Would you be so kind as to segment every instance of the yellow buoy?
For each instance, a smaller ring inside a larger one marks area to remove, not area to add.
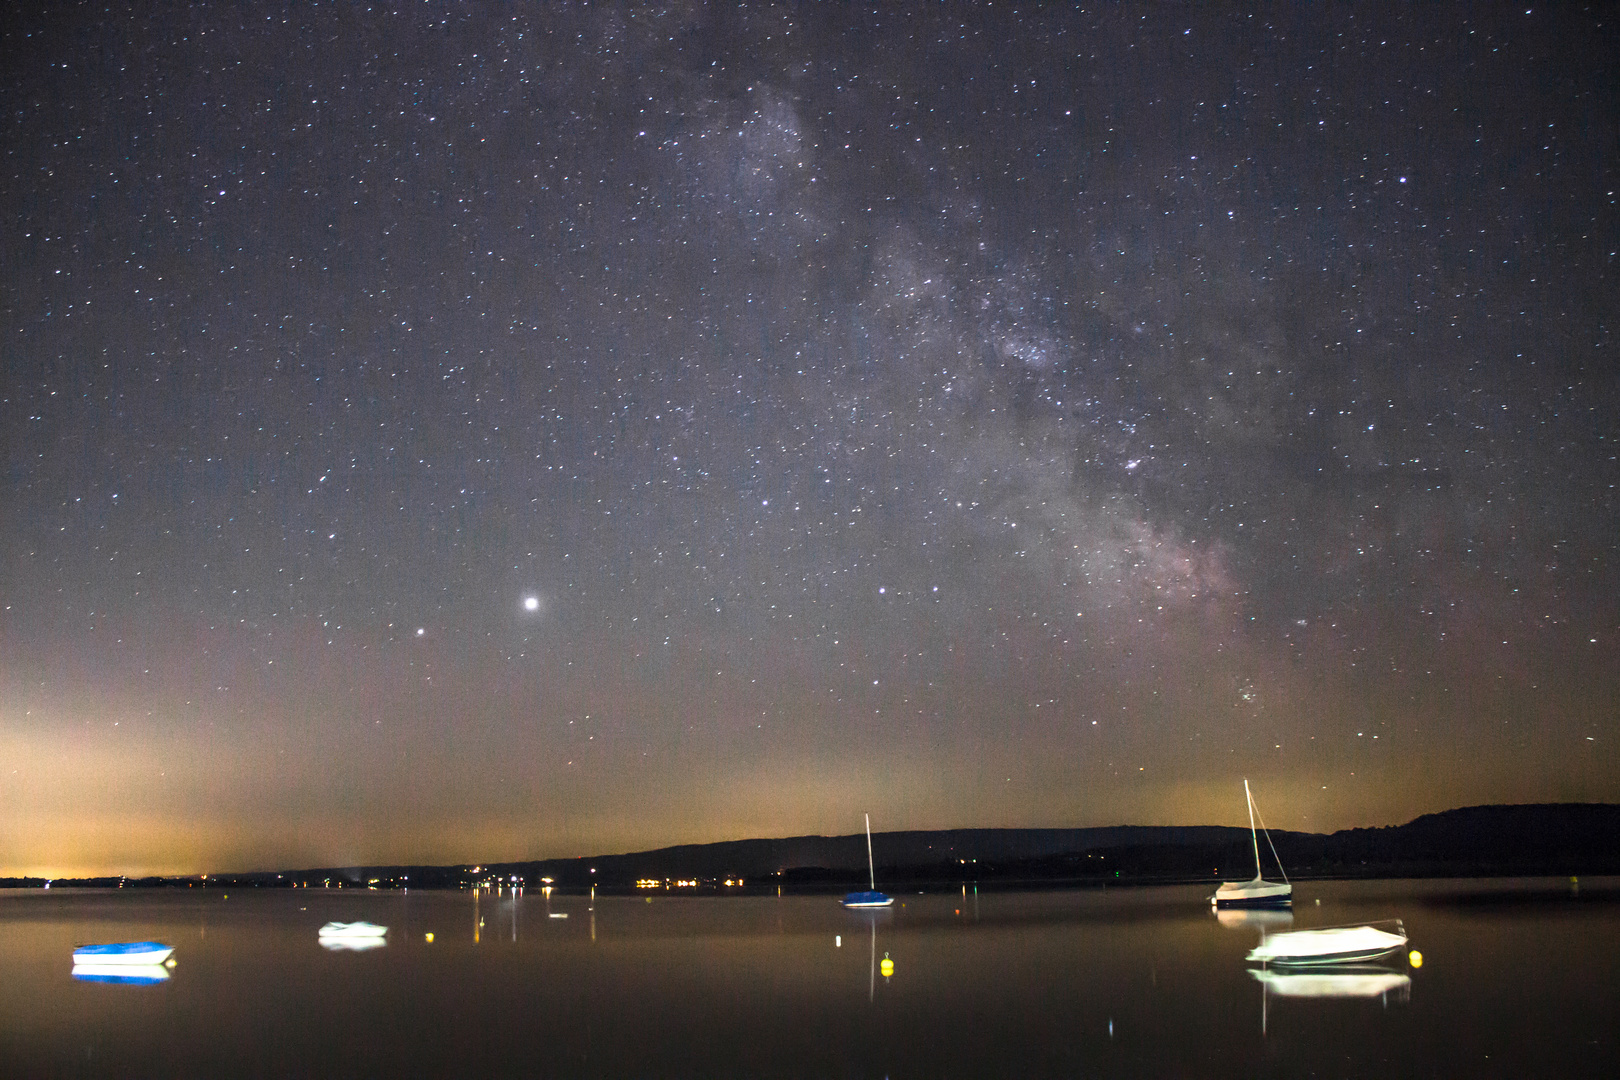
[[[434,936],[433,932],[426,932],[424,936],[425,942],[430,943],[434,942]]]
[[[880,972],[886,979],[893,975],[895,967],[894,963],[887,953],[880,963],[879,968]]]
[[[1420,951],[1414,949],[1409,952],[1408,957],[1409,965],[1413,968],[1420,968],[1423,963],[1423,957]]]

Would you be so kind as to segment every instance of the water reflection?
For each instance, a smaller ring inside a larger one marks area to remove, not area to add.
[[[247,1071],[286,1075],[645,1077],[726,1076],[1310,1076],[1615,1076],[1613,971],[1620,970],[1620,899],[1620,887],[1583,879],[1581,899],[1518,900],[1523,889],[1568,890],[1566,880],[1536,883],[1380,882],[1319,884],[1330,921],[1362,921],[1398,910],[1429,958],[1307,970],[1252,969],[1242,959],[1262,929],[1292,930],[1313,922],[1314,906],[1279,925],[1276,911],[1217,921],[1200,887],[1017,894],[964,888],[898,899],[892,912],[856,914],[827,896],[657,900],[623,897],[553,891],[550,909],[601,920],[599,944],[581,923],[547,921],[542,894],[520,894],[515,945],[507,894],[468,909],[464,892],[317,896],[278,892],[231,900],[153,890],[107,896],[56,889],[0,894],[0,1074],[24,1076],[222,1076]],[[145,971],[155,990],[90,986],[97,973],[60,971],[76,941],[162,938],[186,951],[185,975]],[[325,920],[384,916],[407,943],[355,958],[309,948],[309,933]],[[1494,889],[1511,904],[1429,902]],[[868,1002],[859,1001],[859,938],[868,940]],[[883,1002],[875,1001],[886,955],[893,966]],[[493,940],[469,941],[482,919]],[[93,1041],[95,1060],[73,1063]]]
[[[1221,926],[1231,929],[1237,929],[1247,927],[1258,928],[1262,933],[1276,928],[1291,926],[1294,920],[1293,911],[1285,909],[1246,909],[1224,908],[1215,910],[1215,917]]]
[[[330,938],[322,936],[318,938],[319,943],[323,949],[333,952],[364,952],[382,948],[387,943],[385,938]]]
[[[890,924],[895,916],[892,908],[870,909],[846,909],[852,921],[867,924],[869,941],[869,1002],[874,1001],[876,980],[880,967],[877,957],[876,939],[878,924]],[[894,963],[886,951],[881,965],[882,973],[886,980],[894,974]]]
[[[1249,974],[1264,987],[1266,992],[1291,998],[1378,998],[1393,994],[1397,1000],[1404,1003],[1409,1000],[1411,979],[1407,973],[1376,966],[1368,966],[1329,972],[1283,972],[1250,968]]]
[[[162,965],[75,964],[72,969],[72,977],[77,981],[124,985],[151,985],[163,982],[170,978],[170,971]]]

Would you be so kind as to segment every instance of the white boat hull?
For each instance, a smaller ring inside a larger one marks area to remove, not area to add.
[[[1405,947],[1407,938],[1403,927],[1396,921],[1397,932],[1382,931],[1372,926],[1360,926],[1291,931],[1270,935],[1248,954],[1248,961],[1289,966],[1309,966],[1360,963],[1387,956]]]
[[[353,923],[329,922],[321,927],[318,934],[321,938],[346,939],[353,939],[357,938],[372,939],[384,937],[389,932],[387,927],[362,921]]]
[[[161,965],[172,955],[174,948],[156,943],[151,943],[149,948],[137,948],[125,945],[88,946],[75,949],[73,958],[75,966],[139,966],[143,967]]]

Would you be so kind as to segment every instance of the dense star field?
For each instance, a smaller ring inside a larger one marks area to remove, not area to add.
[[[1326,831],[1480,802],[1620,800],[1616,318],[1620,316],[1620,19],[1592,8],[888,5],[163,5],[15,11],[0,34],[0,806],[0,873],[161,872],[560,856],[755,836],[902,828],[1243,823],[1246,775],[1271,826]]]

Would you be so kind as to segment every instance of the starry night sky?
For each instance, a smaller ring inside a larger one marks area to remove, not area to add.
[[[164,872],[558,856],[747,837],[908,828],[1244,822],[1244,775],[1272,826],[1330,831],[1485,801],[1620,800],[1620,522],[1615,321],[1620,317],[1620,20],[1602,7],[1167,6],[541,6],[165,3],[12,12],[0,37],[0,873]]]

